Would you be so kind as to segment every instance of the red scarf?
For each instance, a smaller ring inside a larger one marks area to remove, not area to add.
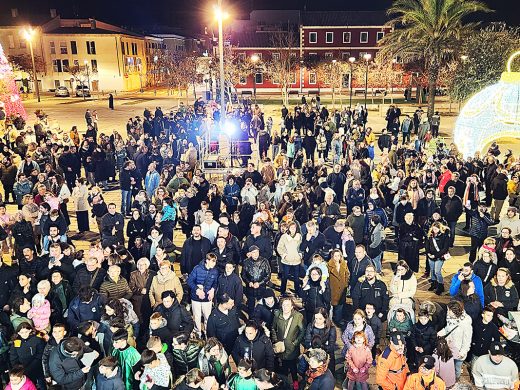
[[[309,389],[314,379],[322,375],[327,371],[328,367],[328,363],[326,362],[321,366],[315,369],[312,369],[309,367],[306,373],[306,378],[307,376],[306,382],[305,389]]]

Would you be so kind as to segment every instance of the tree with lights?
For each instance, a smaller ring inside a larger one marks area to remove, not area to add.
[[[462,42],[460,49],[460,56],[454,60],[451,66],[447,73],[450,78],[448,88],[449,94],[452,99],[458,102],[464,101],[477,92],[492,84],[496,83],[504,70],[504,64],[512,53],[518,49],[518,43],[520,40],[520,29],[508,27],[501,23],[499,24],[493,24],[477,32],[466,37]]]
[[[383,55],[389,54],[393,57],[398,56],[405,61],[421,59],[425,62],[425,72],[428,76],[428,118],[434,114],[435,96],[440,69],[458,50],[461,38],[473,30],[474,25],[466,23],[467,18],[476,12],[489,11],[488,7],[482,2],[475,0],[395,0],[388,11],[389,16],[394,14],[395,18],[388,23],[397,26],[395,30],[385,36],[380,42]]]
[[[8,117],[20,115],[22,118],[26,119],[27,115],[20,96],[17,86],[16,86],[14,74],[11,66],[8,61],[0,43],[0,102],[5,108],[6,113]]]

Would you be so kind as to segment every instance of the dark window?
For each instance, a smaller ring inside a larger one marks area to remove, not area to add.
[[[71,41],[71,54],[77,54],[77,45],[76,41]]]
[[[95,42],[93,41],[87,41],[86,43],[87,49],[87,53],[93,55],[97,54],[96,53]]]
[[[69,72],[69,60],[65,59],[63,61],[62,59],[62,64],[63,72]]]
[[[97,60],[93,59],[92,61],[91,59],[91,66],[92,72],[97,72],[98,70]]]

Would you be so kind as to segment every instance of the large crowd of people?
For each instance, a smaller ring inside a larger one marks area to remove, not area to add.
[[[512,389],[518,381],[516,359],[520,340],[516,323],[520,284],[520,165],[510,151],[503,154],[495,142],[486,153],[466,158],[439,136],[440,114],[429,117],[419,108],[409,115],[392,105],[386,114],[387,126],[376,136],[363,106],[330,111],[317,98],[280,111],[278,118],[266,117],[259,106],[247,104],[226,107],[226,120],[236,127],[235,159],[219,159],[220,174],[210,178],[201,162],[201,150],[219,151],[219,145],[211,134],[219,134],[220,112],[198,99],[192,107],[181,104],[176,112],[164,113],[160,107],[129,119],[124,132],[105,132],[96,111],[86,110],[85,122],[67,131],[51,128],[43,115],[20,132],[7,120],[0,118],[0,181],[4,189],[0,205],[0,286],[0,380],[11,389],[121,390],[208,389],[226,388],[232,390],[278,389],[333,390],[337,385],[349,390],[375,383],[383,390],[441,390],[455,386],[465,368],[477,389]],[[463,265],[451,280],[444,280],[443,264],[453,260],[450,253],[460,233],[471,237],[471,248]],[[416,296],[420,278],[427,280],[431,296],[446,296],[446,305],[436,299],[419,301]],[[108,192],[118,190],[119,204],[104,201]],[[73,242],[89,239],[89,249],[77,250]],[[9,213],[5,205],[15,203],[19,212]],[[70,231],[71,217],[76,219],[78,231]]]

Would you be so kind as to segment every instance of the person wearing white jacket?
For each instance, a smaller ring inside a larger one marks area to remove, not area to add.
[[[452,352],[455,364],[455,372],[457,380],[458,380],[461,374],[462,364],[466,358],[471,346],[473,328],[471,318],[465,311],[462,302],[453,300],[448,303],[447,322],[445,327],[438,332],[438,336],[445,337]]]
[[[301,288],[299,276],[301,263],[302,263],[302,256],[299,251],[300,244],[302,240],[301,234],[297,232],[297,226],[295,222],[290,222],[286,233],[281,236],[277,246],[277,251],[281,258],[282,268],[281,294],[285,294],[288,279],[291,278],[294,284],[295,291],[299,296]]]
[[[390,311],[396,305],[401,305],[406,307],[409,312],[413,312],[415,305],[413,299],[417,290],[417,280],[413,272],[404,260],[398,261],[395,274],[390,283],[390,287],[391,299],[389,305]]]

